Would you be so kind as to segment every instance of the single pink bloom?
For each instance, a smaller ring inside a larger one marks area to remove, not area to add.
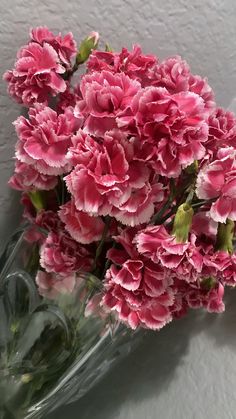
[[[98,51],[94,50],[90,56],[87,65],[89,72],[99,71],[100,72],[103,70],[109,71],[115,74],[120,73],[124,73],[132,79],[139,81],[143,87],[148,85],[151,81],[152,77],[153,69],[157,63],[157,58],[153,55],[144,55],[139,45],[134,45],[132,51],[128,51],[125,47],[119,52],[108,52]]]
[[[67,108],[64,113],[59,115],[52,109],[43,105],[39,105],[29,109],[29,120],[21,115],[14,123],[19,140],[16,146],[16,157],[23,163],[31,165],[40,173],[47,175],[57,175],[69,171],[70,167],[66,158],[66,154],[71,144],[71,137],[78,127],[79,121],[74,117],[72,108]]]
[[[149,258],[155,263],[160,262],[164,267],[174,271],[174,275],[180,279],[186,280],[188,282],[196,281],[202,269],[203,257],[200,252],[200,249],[195,245],[196,237],[192,234],[189,242],[181,243],[176,242],[175,236],[170,235],[167,231],[164,226],[150,226],[145,229],[140,231],[134,238],[134,243],[136,243],[139,253]]]
[[[131,107],[142,141],[151,143],[155,151],[154,155],[150,157],[150,161],[156,171],[163,176],[172,177],[178,177],[182,169],[188,166],[196,160],[203,158],[205,154],[205,149],[204,144],[207,140],[208,134],[207,116],[202,98],[196,94],[189,92],[182,92],[171,95],[165,88],[157,87],[149,87],[138,92],[135,96],[132,101]]]
[[[139,255],[133,244],[133,240],[136,230],[128,228],[122,231],[120,235],[115,237],[115,241],[119,243],[123,248],[115,248],[108,251],[107,256],[112,262],[110,269],[106,272],[105,285],[106,291],[102,301],[103,305],[109,310],[116,311],[119,319],[127,324],[134,329],[138,326],[158,330],[171,321],[172,317],[170,308],[173,304],[174,298],[171,288],[172,280],[168,273],[168,270],[155,263],[148,260]]]
[[[65,276],[62,276],[56,273],[50,273],[39,270],[36,276],[36,283],[38,287],[40,295],[46,298],[51,299],[56,299],[59,295],[64,294],[70,294],[74,291],[76,283],[76,274],[72,273]]]
[[[117,127],[116,118],[127,112],[130,107],[132,98],[141,88],[140,84],[135,80],[130,79],[129,77],[122,73],[113,74],[107,71],[102,71],[84,75],[81,82],[80,87],[82,96],[82,100],[78,101],[75,110],[75,115],[80,117],[81,113],[85,118],[84,130],[90,134],[102,136],[105,132]]]
[[[77,210],[73,201],[69,201],[61,207],[58,213],[60,218],[65,224],[65,228],[69,233],[73,239],[80,243],[87,244],[97,241],[101,239],[105,224],[103,222],[101,217],[91,216],[85,212]]]
[[[66,233],[62,231],[56,232],[51,231],[48,235],[40,250],[40,263],[43,268],[48,272],[57,273],[63,276],[79,271],[89,271],[92,265],[92,261],[91,256],[89,252],[86,248],[79,244],[74,240]]]
[[[34,165],[23,163],[16,159],[15,170],[14,175],[10,179],[8,183],[13,189],[24,191],[29,191],[37,189],[42,190],[49,190],[54,189],[58,182],[57,176],[43,174],[39,173],[34,167]]]
[[[186,61],[182,60],[180,56],[174,56],[163,60],[160,64],[155,67],[153,77],[152,85],[160,87],[164,87],[172,94],[177,93],[183,91],[188,91],[189,85],[190,69]]]
[[[201,199],[215,199],[215,202],[211,206],[210,211],[210,215],[214,221],[218,222],[225,223],[228,218],[235,221],[236,219],[236,182],[235,178],[236,168],[235,150],[231,147],[218,150],[217,159],[208,165],[207,165],[198,173],[196,192],[197,196]]]
[[[16,63],[13,69],[8,71],[4,74],[4,78],[8,83],[8,92],[16,101],[25,105],[29,106],[37,102],[48,103],[48,95],[55,95],[65,91],[67,85],[61,75],[72,68],[70,59],[76,54],[76,44],[71,33],[69,33],[63,38],[60,33],[57,37],[45,27],[39,27],[31,30],[30,34],[31,38],[30,42],[18,51]]]
[[[115,130],[105,133],[102,144],[84,133],[83,131],[79,131],[72,139],[73,146],[68,151],[67,157],[70,164],[75,165],[74,170],[65,178],[68,189],[74,200],[77,210],[86,212],[92,215],[113,215],[116,219],[124,224],[134,226],[149,221],[154,212],[154,203],[162,201],[164,196],[162,186],[158,181],[157,177],[153,177],[153,172],[141,161],[135,157],[136,149],[134,143],[128,141],[126,135],[117,130]]]

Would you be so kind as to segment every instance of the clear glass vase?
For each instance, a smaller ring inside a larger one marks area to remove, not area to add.
[[[85,394],[111,367],[114,363],[132,350],[142,338],[143,334],[139,331],[134,333],[112,317],[101,313],[99,308],[86,315],[86,308],[92,297],[102,292],[102,283],[96,278],[88,274],[80,274],[77,286],[73,293],[60,295],[52,301],[40,296],[35,282],[35,272],[34,260],[35,248],[25,240],[24,231],[19,230],[11,240],[0,260],[0,415],[0,419],[37,418],[42,418],[46,419],[46,415],[60,406],[77,400]]]

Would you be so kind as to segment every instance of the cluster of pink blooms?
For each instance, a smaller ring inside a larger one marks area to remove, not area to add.
[[[32,222],[27,239],[40,245],[40,265],[36,279],[40,292],[44,297],[53,298],[60,293],[73,292],[79,272],[89,272],[99,277],[103,283],[103,291],[96,302],[109,312],[114,312],[119,319],[134,329],[138,326],[158,330],[175,318],[184,315],[189,308],[205,308],[210,312],[222,312],[224,308],[223,298],[225,285],[236,286],[236,254],[233,247],[236,216],[236,117],[231,113],[216,106],[213,92],[206,79],[192,74],[187,63],[178,56],[159,61],[154,55],[144,55],[137,44],[131,52],[124,48],[119,52],[95,50],[99,35],[94,32],[83,42],[90,54],[82,59],[72,34],[54,36],[46,27],[31,30],[29,43],[20,49],[13,70],[5,72],[9,94],[18,102],[28,107],[28,117],[20,116],[14,123],[17,136],[15,159],[15,171],[9,182],[10,186],[21,191],[25,217]],[[84,73],[76,84],[72,84],[72,74],[88,58]],[[51,96],[57,96],[52,103]]]

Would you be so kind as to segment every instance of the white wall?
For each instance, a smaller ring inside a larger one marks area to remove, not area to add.
[[[143,47],[146,52],[152,52],[162,57],[171,54],[180,54],[188,60],[194,72],[207,76],[215,90],[220,104],[227,105],[235,94],[234,89],[236,82],[236,2],[232,0],[105,0],[0,0],[0,73],[11,67],[17,50],[27,39],[29,27],[40,25],[48,25],[52,30],[65,32],[72,30],[75,36],[79,40],[91,30],[98,30],[104,40],[109,42],[113,48],[119,48],[124,45],[129,46],[138,41]],[[13,127],[12,122],[18,115],[21,109],[6,96],[6,86],[1,81],[0,98],[0,233],[1,241],[0,246],[18,222],[17,209],[18,196],[8,190],[6,183],[14,165],[11,159],[16,138]]]

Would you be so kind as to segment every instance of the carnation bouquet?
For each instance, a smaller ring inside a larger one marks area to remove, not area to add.
[[[27,115],[18,117],[14,124],[17,136],[14,173],[8,182],[11,187],[21,192],[24,221],[7,248],[1,259],[0,300],[4,315],[1,321],[0,358],[1,383],[3,398],[0,403],[4,417],[39,417],[63,403],[77,399],[105,372],[115,359],[114,353],[126,354],[146,329],[158,331],[173,320],[183,317],[192,307],[218,313],[224,312],[223,294],[225,286],[234,286],[236,282],[236,259],[233,247],[236,215],[236,120],[234,114],[216,106],[213,92],[206,79],[192,73],[187,63],[178,56],[159,61],[155,55],[145,55],[137,44],[129,52],[125,47],[118,53],[108,45],[98,51],[99,33],[93,32],[77,46],[72,34],[55,35],[45,27],[31,29],[29,42],[19,50],[14,68],[4,74],[10,96],[26,108]]]

